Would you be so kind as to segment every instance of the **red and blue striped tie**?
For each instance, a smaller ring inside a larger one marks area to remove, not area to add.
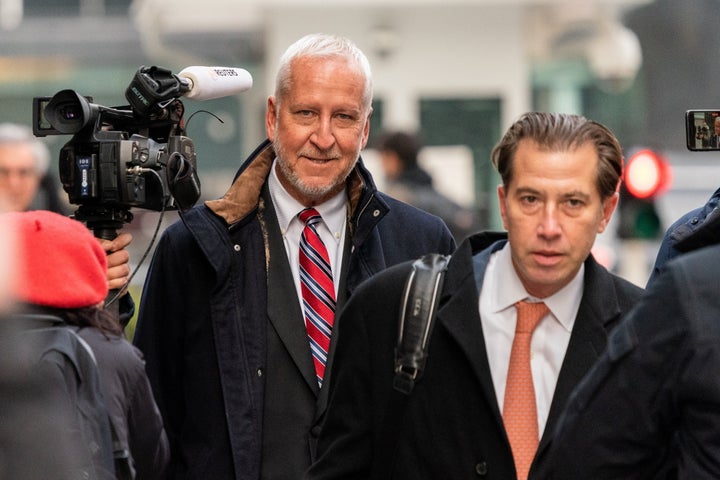
[[[301,237],[299,253],[300,277],[304,316],[319,386],[322,386],[334,319],[336,300],[331,267],[327,250],[316,229],[317,225],[321,220],[319,213],[313,208],[308,208],[299,213],[299,219],[306,224]]]

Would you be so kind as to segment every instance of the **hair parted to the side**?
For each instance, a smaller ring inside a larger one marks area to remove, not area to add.
[[[492,161],[501,177],[503,184],[507,187],[512,180],[514,155],[521,140],[532,140],[542,149],[550,151],[571,151],[587,143],[593,143],[599,158],[598,166],[597,185],[598,191],[604,200],[617,192],[622,176],[624,159],[620,143],[611,131],[603,125],[579,115],[541,112],[529,112],[522,115],[508,130],[492,152]]]
[[[372,74],[369,61],[364,53],[350,40],[342,36],[327,34],[316,33],[304,36],[289,46],[282,56],[276,77],[275,94],[277,104],[282,103],[283,94],[290,90],[292,63],[299,58],[323,58],[340,57],[356,63],[364,74],[365,80],[365,88],[363,98],[365,105],[369,110],[372,102],[373,90]]]

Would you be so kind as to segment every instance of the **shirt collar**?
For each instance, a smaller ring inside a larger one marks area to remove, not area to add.
[[[275,159],[271,168],[270,174],[268,178],[268,187],[275,209],[281,231],[285,233],[293,220],[300,222],[296,215],[306,208],[286,191],[277,177],[276,168],[277,159]],[[337,239],[342,232],[344,225],[346,215],[347,201],[347,196],[344,188],[340,193],[325,202],[314,207],[322,217],[324,223]]]
[[[496,267],[496,286],[494,290],[495,295],[492,301],[493,311],[498,312],[513,306],[518,301],[525,299],[532,301],[542,300],[548,307],[553,315],[567,331],[571,331],[574,324],[582,297],[584,285],[584,263],[571,281],[559,291],[547,298],[539,299],[528,294],[525,289],[512,263],[510,245],[509,241],[502,249],[495,253],[497,262]]]

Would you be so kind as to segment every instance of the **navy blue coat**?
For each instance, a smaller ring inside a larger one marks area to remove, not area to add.
[[[306,339],[299,304],[265,182],[275,154],[266,140],[241,167],[232,186],[224,197],[193,208],[166,230],[159,241],[145,281],[134,342],[145,354],[147,371],[171,442],[171,478],[194,479],[258,479],[261,472],[274,478],[299,478],[311,461],[312,436],[325,409],[326,395],[313,379],[311,355]],[[339,308],[361,282],[389,266],[432,252],[451,253],[456,245],[448,229],[440,219],[378,192],[370,175],[360,160],[348,180],[348,237],[338,298]],[[283,412],[283,418],[268,415],[267,410]]]
[[[678,219],[667,229],[658,252],[651,276],[648,281],[649,285],[658,275],[668,261],[684,253],[706,246],[715,244],[720,242],[720,229],[718,225],[720,221],[720,189],[717,189],[704,205],[688,212]]]

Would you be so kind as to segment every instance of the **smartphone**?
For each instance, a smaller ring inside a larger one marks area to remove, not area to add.
[[[715,151],[720,150],[720,109],[694,109],[686,111],[686,144],[688,149],[692,151]]]

